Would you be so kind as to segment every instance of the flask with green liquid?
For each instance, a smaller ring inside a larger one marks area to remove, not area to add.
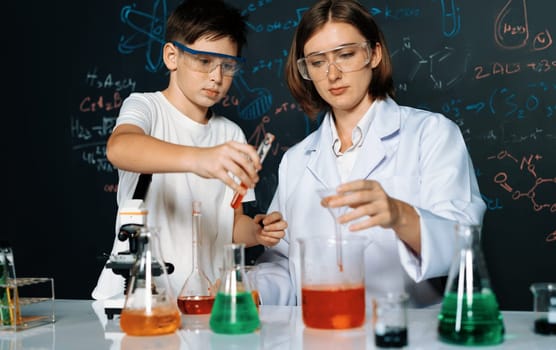
[[[223,273],[220,284],[211,313],[209,324],[212,331],[216,333],[227,334],[242,334],[254,332],[260,325],[259,315],[247,282],[247,278],[244,267],[244,244],[229,244],[224,247],[224,260]]]
[[[496,297],[491,288],[487,271],[480,243],[480,226],[469,226],[458,224],[456,228],[458,236],[461,240],[461,248],[454,258],[449,275],[438,320],[438,335],[440,340],[448,343],[469,346],[498,344],[503,342],[505,330],[502,316],[499,309]]]

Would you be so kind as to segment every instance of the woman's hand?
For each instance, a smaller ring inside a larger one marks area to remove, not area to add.
[[[399,222],[401,213],[396,199],[390,197],[378,182],[373,180],[358,180],[351,182],[342,184],[337,188],[338,196],[332,196],[324,199],[321,204],[326,207],[335,207],[348,206],[353,209],[347,212],[339,218],[339,222],[343,224],[356,220],[358,220],[349,227],[352,231],[361,230],[376,226],[380,226],[384,228],[392,228]]]
[[[339,222],[343,224],[355,221],[348,227],[352,231],[357,231],[377,226],[385,228],[393,229],[399,238],[407,244],[416,254],[420,254],[420,219],[415,208],[407,203],[389,196],[384,190],[378,181],[371,180],[357,180],[340,185],[337,189],[338,195],[325,198],[320,203],[325,207],[335,207],[348,206],[353,209],[339,217]]]

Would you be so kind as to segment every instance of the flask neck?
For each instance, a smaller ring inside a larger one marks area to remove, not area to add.
[[[225,246],[223,268],[226,270],[234,270],[241,269],[245,265],[244,252],[245,244],[229,244]]]
[[[192,260],[193,270],[199,270],[199,251],[201,244],[200,240],[201,238],[201,221],[202,217],[200,212],[195,212],[194,210],[192,220],[193,220],[192,251]]]

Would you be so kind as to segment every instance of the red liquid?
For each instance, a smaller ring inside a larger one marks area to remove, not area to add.
[[[180,310],[184,314],[210,314],[215,300],[215,296],[194,296],[192,297],[179,297],[177,300],[177,304]]]
[[[365,320],[365,292],[363,284],[353,286],[314,286],[302,288],[302,312],[305,325],[312,328],[327,329],[341,329],[356,328],[362,326]]]
[[[236,209],[241,205],[244,195],[240,194],[239,192],[235,192],[234,196],[230,204],[232,208]],[[241,182],[241,187],[245,189],[247,189],[247,186],[242,183]]]
[[[147,336],[160,335],[174,332],[176,330],[181,326],[181,317],[178,311],[173,307],[160,307],[152,309],[152,314],[146,314],[146,310],[140,310],[126,309],[122,310],[120,318],[120,327],[126,334],[134,336]]]

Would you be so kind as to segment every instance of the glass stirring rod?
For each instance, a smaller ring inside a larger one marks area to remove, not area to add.
[[[263,140],[260,144],[257,150],[257,153],[260,159],[261,165],[269,151],[271,147],[271,145],[275,138],[273,134],[267,132]],[[230,204],[232,208],[237,209],[241,204],[244,196],[236,191],[232,200]],[[247,186],[241,183],[242,188],[247,188]]]

